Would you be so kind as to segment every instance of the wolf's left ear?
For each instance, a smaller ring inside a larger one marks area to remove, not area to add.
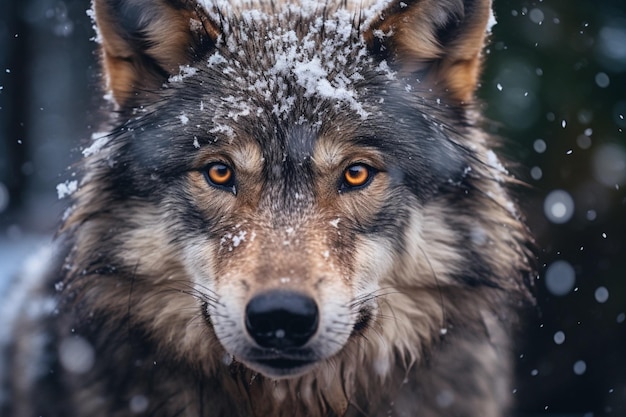
[[[196,0],[94,0],[95,16],[102,46],[102,56],[107,85],[117,103],[123,110],[150,100],[151,93],[160,88],[170,75],[178,74],[180,66],[198,61],[215,43],[219,34],[219,29],[207,16]]]
[[[481,56],[487,32],[487,27],[491,14],[491,0],[392,0],[385,10],[373,20],[364,36],[372,53],[387,59],[397,67],[402,74],[425,72],[427,78],[443,86],[450,94],[452,98],[464,102],[471,101],[478,82],[481,66]]]

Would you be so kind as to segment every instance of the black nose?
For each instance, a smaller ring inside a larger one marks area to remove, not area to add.
[[[319,316],[317,305],[311,298],[295,292],[285,291],[273,291],[256,296],[250,300],[246,308],[246,329],[259,346],[267,348],[275,348],[302,347],[313,335],[317,329]]]

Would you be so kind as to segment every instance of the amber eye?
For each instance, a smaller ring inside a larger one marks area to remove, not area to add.
[[[219,188],[224,188],[230,191],[234,191],[234,173],[232,169],[228,166],[219,162],[210,164],[205,170],[204,172],[207,180],[210,184]]]
[[[350,188],[356,188],[361,187],[367,185],[373,175],[374,172],[372,168],[364,164],[354,164],[350,166],[344,171],[343,176],[343,188],[349,189]]]

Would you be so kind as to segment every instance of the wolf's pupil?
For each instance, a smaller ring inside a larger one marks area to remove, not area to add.
[[[356,164],[347,168],[344,173],[344,177],[346,184],[351,187],[356,187],[364,185],[369,179],[370,175],[370,170],[364,165],[360,164]]]
[[[208,172],[208,176],[210,181],[217,185],[228,185],[231,180],[233,176],[232,169],[224,164],[216,163],[209,167]]]

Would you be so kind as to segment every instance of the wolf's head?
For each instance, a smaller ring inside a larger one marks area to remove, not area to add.
[[[426,0],[382,1],[369,7],[303,1],[295,4],[245,2],[241,7],[222,2],[170,0],[95,0],[95,12],[107,85],[119,112],[115,128],[88,150],[85,175],[66,227],[77,235],[72,264],[75,289],[82,282],[91,309],[121,318],[128,317],[171,356],[211,369],[233,359],[270,378],[295,377],[315,369],[318,375],[352,371],[367,359],[382,377],[398,358],[412,364],[450,322],[475,319],[496,298],[480,291],[518,290],[519,271],[524,269],[523,230],[500,184],[508,179],[475,124],[472,106],[490,11],[490,0]],[[473,296],[477,307],[467,310],[462,305]]]

